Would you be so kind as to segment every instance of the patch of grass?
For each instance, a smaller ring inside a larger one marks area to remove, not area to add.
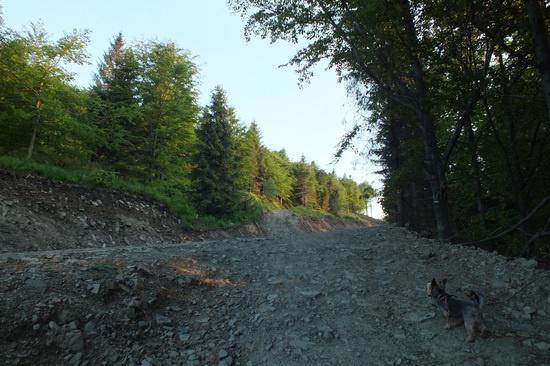
[[[335,216],[325,211],[320,210],[307,207],[303,206],[297,206],[292,208],[291,207],[290,211],[299,217],[307,217],[318,218],[329,217],[333,217]]]
[[[257,222],[265,212],[272,211],[275,207],[273,204],[263,198],[250,193],[247,193],[233,214],[227,217],[202,216],[197,218],[195,222],[195,228],[202,230],[221,229],[231,228],[246,223]]]

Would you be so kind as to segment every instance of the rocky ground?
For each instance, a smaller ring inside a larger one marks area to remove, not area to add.
[[[550,365],[550,273],[536,268],[536,262],[523,259],[510,260],[496,254],[420,238],[402,229],[383,224],[323,232],[310,232],[327,229],[323,223],[304,223],[286,211],[279,211],[265,219],[261,236],[207,241],[158,241],[154,243],[131,242],[127,245],[40,251],[3,251],[0,259],[0,365],[13,365],[335,365]],[[426,296],[425,285],[432,277],[449,279],[448,290],[459,297],[472,288],[483,293],[487,302],[483,313],[490,335],[473,343],[465,342],[465,327],[444,330],[445,322]],[[0,245],[9,248],[4,236]]]

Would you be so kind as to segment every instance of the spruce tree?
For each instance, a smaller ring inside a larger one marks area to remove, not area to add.
[[[196,133],[197,138],[196,147],[196,153],[194,161],[195,166],[192,172],[192,178],[195,204],[199,212],[217,217],[230,216],[235,211],[240,198],[239,181],[242,171],[242,164],[239,157],[238,133],[239,129],[238,122],[233,109],[228,106],[226,92],[219,86],[213,90],[210,104],[203,111]]]
[[[243,166],[244,174],[243,176],[244,184],[248,192],[258,195],[262,193],[263,185],[266,178],[266,170],[264,156],[264,148],[262,145],[260,132],[256,123],[252,121],[252,123],[246,132],[243,139]]]
[[[98,141],[95,151],[95,160],[109,170],[113,170],[127,176],[132,174],[138,167],[135,159],[139,140],[136,135],[140,118],[140,107],[137,89],[140,71],[138,62],[132,50],[125,50],[122,33],[119,33],[112,43],[109,49],[104,55],[104,61],[98,65],[98,72],[95,77],[95,86],[91,89],[90,108],[90,118],[93,124],[99,129],[101,137]]]

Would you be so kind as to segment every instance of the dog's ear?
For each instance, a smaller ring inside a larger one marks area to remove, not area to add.
[[[437,282],[435,278],[433,278],[430,284],[431,288],[435,288],[439,286],[438,285]]]
[[[440,287],[443,289],[444,289],[446,288],[447,280],[448,279],[443,279],[440,283]]]

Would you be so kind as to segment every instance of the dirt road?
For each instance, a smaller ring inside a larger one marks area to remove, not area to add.
[[[270,219],[267,237],[173,244],[150,247],[126,247],[1,254],[0,261],[0,364],[135,365],[520,365],[550,365],[550,276],[525,260],[508,261],[498,255],[470,248],[455,247],[420,238],[399,228],[386,225],[321,233],[307,233],[300,230],[292,216],[283,212]],[[445,331],[443,319],[426,297],[424,286],[432,277],[447,278],[449,291],[460,297],[469,288],[480,289],[486,296],[485,320],[492,335],[467,344],[463,327]]]

